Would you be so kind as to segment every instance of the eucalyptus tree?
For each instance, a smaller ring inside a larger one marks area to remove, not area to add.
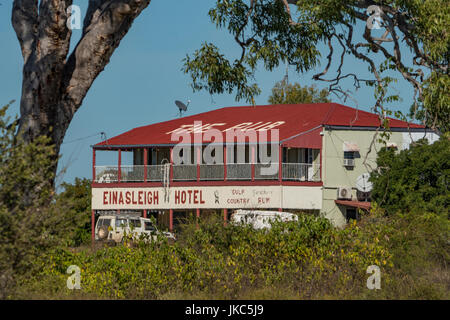
[[[319,69],[312,79],[329,83],[328,90],[343,99],[350,97],[349,79],[356,88],[363,86],[374,87],[375,91],[373,110],[382,116],[390,111],[385,108],[388,102],[396,101],[400,98],[398,94],[391,94],[388,87],[402,77],[411,85],[411,94],[414,98],[413,115],[424,110],[427,118],[423,120],[435,129],[445,130],[448,126],[450,102],[448,65],[450,48],[449,34],[450,26],[450,7],[447,0],[249,0],[217,0],[214,7],[208,12],[213,24],[231,34],[240,50],[240,54],[234,59],[228,59],[214,43],[205,43],[191,56],[185,57],[183,70],[191,76],[193,91],[205,89],[212,94],[235,91],[237,100],[244,99],[251,103],[260,90],[254,78],[257,67],[261,65],[267,70],[271,70],[286,62],[300,72]],[[370,77],[364,69],[345,72],[344,63],[350,56],[367,65]],[[326,66],[317,69],[322,58]],[[324,44],[327,52],[319,50]]]
[[[14,0],[12,10],[12,24],[19,41],[24,62],[22,90],[20,105],[20,113],[19,130],[26,141],[31,141],[40,136],[48,136],[55,149],[54,155],[58,155],[60,147],[70,123],[94,81],[109,62],[113,53],[129,30],[134,21],[149,4],[151,0],[89,0],[87,10],[82,27],[82,35],[72,52],[69,51],[72,32],[70,24],[72,0]],[[52,170],[56,171],[56,163]]]
[[[302,87],[299,83],[290,84],[285,80],[276,83],[272,90],[272,94],[269,96],[268,101],[271,104],[289,104],[312,103],[322,103],[331,102],[329,98],[329,91],[325,89],[320,90],[314,86],[306,86]]]

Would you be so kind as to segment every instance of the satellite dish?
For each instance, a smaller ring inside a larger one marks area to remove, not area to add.
[[[182,113],[187,111],[188,106],[190,102],[190,100],[188,100],[187,105],[182,102],[178,100],[175,100],[175,103],[178,108],[180,113],[180,118],[182,115]]]
[[[356,181],[356,188],[361,192],[362,192],[366,193],[371,191],[373,186],[372,184],[373,183],[369,181],[370,175],[369,173],[364,173],[358,177]]]

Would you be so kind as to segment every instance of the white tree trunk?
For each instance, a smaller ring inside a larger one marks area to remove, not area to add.
[[[41,135],[49,136],[58,153],[67,129],[75,113],[79,108],[93,82],[108,63],[110,58],[130,28],[133,22],[149,4],[151,0],[89,0],[88,8],[84,21],[82,37],[73,51],[69,55],[71,32],[66,23],[68,18],[67,9],[72,4],[71,0],[13,0],[12,23],[21,47],[24,62],[22,92],[20,107],[20,116],[19,130],[28,142]]]

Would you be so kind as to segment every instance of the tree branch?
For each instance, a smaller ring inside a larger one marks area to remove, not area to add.
[[[89,0],[89,3],[85,17],[83,25],[83,35],[87,33],[90,29],[90,26],[95,24],[95,23],[100,15],[104,9],[111,5],[112,1],[113,0]]]
[[[12,19],[11,21],[20,45],[21,47],[22,54],[25,64],[28,59],[32,51],[33,44],[35,40],[37,30],[38,12],[38,0],[14,0],[12,10]]]
[[[93,82],[109,61],[114,51],[119,45],[121,40],[127,33],[136,17],[148,6],[151,0],[116,0],[104,1],[94,0],[89,3],[88,14],[85,20],[83,35],[76,47],[68,59],[64,71],[63,83],[64,85],[64,95],[65,107],[60,110],[59,118],[63,121],[72,117],[81,104],[86,94]]]
[[[69,47],[70,45],[71,31],[67,26],[67,10],[70,5],[72,5],[72,0],[61,0],[57,1],[51,0],[41,0],[39,10],[38,39],[36,54],[39,59],[51,56],[55,64],[63,65],[68,53]]]
[[[290,9],[289,4],[295,4],[299,1],[291,0],[279,0],[284,4],[286,12],[289,18],[289,24],[292,25],[297,25],[297,23],[292,20],[292,17]]]

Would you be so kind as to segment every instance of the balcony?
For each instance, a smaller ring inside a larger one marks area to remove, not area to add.
[[[320,165],[316,164],[292,163],[282,163],[282,172],[283,180],[302,181],[310,181],[319,182],[321,178],[320,175]]]
[[[252,174],[251,164],[243,163],[245,164],[227,164],[227,180],[251,180]]]
[[[242,181],[279,180],[279,166],[278,162],[271,165],[257,163],[253,165],[249,163],[226,164],[226,173],[224,164],[178,165],[124,165],[120,166],[120,172],[118,166],[95,166],[95,183],[115,183],[160,182],[164,181],[164,176],[173,181]],[[282,163],[281,170],[282,181],[316,182],[320,182],[321,178],[320,169],[320,165],[316,164],[300,163]]]

